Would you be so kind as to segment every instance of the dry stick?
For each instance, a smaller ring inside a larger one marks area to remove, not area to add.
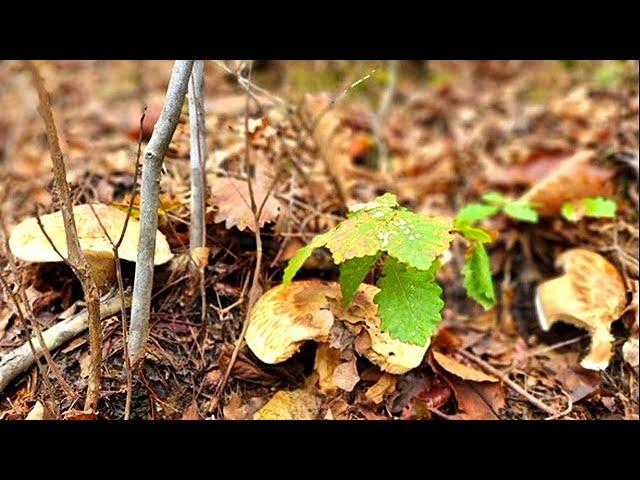
[[[282,169],[281,167],[276,174],[260,206],[256,208],[255,200],[252,195],[252,209],[256,226],[255,236],[256,242],[256,262],[252,279],[252,285],[249,292],[246,315],[241,332],[237,340],[224,376],[215,393],[212,400],[210,410],[213,410],[217,402],[225,387],[242,345],[249,325],[249,319],[250,313],[256,301],[259,288],[259,280],[263,254],[261,232],[259,224],[259,219],[267,200],[276,184]],[[243,289],[243,296],[245,286]]]
[[[132,375],[131,364],[128,351],[127,336],[127,324],[128,322],[126,310],[128,302],[125,293],[120,260],[118,254],[118,250],[123,241],[132,211],[137,183],[140,160],[143,128],[143,124],[146,114],[146,107],[144,107],[140,120],[136,159],[134,174],[127,213],[118,241],[114,242],[95,211],[92,204],[89,205],[102,231],[108,240],[112,247],[121,306],[123,354],[125,370],[126,388],[126,396],[124,416],[124,420],[128,420],[130,416],[132,397]]]
[[[386,88],[382,96],[374,119],[373,126],[374,134],[378,149],[379,165],[385,182],[389,177],[391,168],[387,145],[382,136],[382,129],[392,102],[396,88],[398,64],[397,60],[389,60],[389,76]]]
[[[465,350],[459,350],[460,354],[479,365],[489,373],[497,377],[518,393],[525,398],[531,403],[548,414],[554,416],[559,413],[529,393],[523,388],[501,372],[483,360]]]
[[[90,371],[84,410],[96,410],[100,394],[101,374],[101,363],[102,357],[101,344],[100,301],[97,287],[91,273],[91,268],[81,249],[75,223],[69,187],[66,178],[66,172],[63,155],[60,146],[50,102],[50,98],[38,69],[32,61],[25,62],[31,72],[39,96],[40,112],[46,127],[46,134],[52,162],[56,190],[64,223],[69,264],[72,264],[83,289],[88,312],[90,349]]]
[[[14,293],[1,275],[0,276],[0,282],[7,295],[12,299],[15,308],[22,325],[27,336],[27,341],[30,350],[35,358],[37,358],[37,365],[51,399],[56,403],[55,392],[53,386],[49,380],[44,366],[37,356],[35,347],[29,331],[28,325],[18,301]],[[46,345],[39,335],[38,339],[41,341],[40,345],[46,349]],[[3,383],[2,378],[0,375],[0,393],[3,389],[2,385]]]
[[[375,73],[376,69],[371,69],[367,74],[353,82],[349,83],[338,95],[334,96],[321,112],[313,120],[311,125],[309,129],[312,134],[316,129],[322,118],[352,89],[364,82],[370,79],[373,74]]]
[[[43,355],[43,349],[36,345],[36,356],[32,352],[29,345],[26,343],[0,357],[0,392],[4,389],[12,380],[33,366],[37,359]],[[47,329],[43,333],[46,348],[54,350],[77,336],[88,328],[89,311],[85,309],[77,314],[66,319]],[[120,300],[116,297],[107,297],[103,301],[100,312],[102,319],[117,314],[121,308]],[[37,338],[33,337],[29,340],[34,343]],[[131,304],[127,299],[127,305]]]
[[[283,165],[281,165],[259,207],[257,206],[252,186],[251,175],[247,172],[247,182],[255,226],[256,252],[256,262],[251,287],[249,293],[246,314],[240,335],[237,340],[226,370],[224,375],[211,401],[209,409],[212,411],[216,408],[220,397],[223,392],[244,340],[249,323],[249,317],[253,306],[257,298],[259,287],[259,280],[262,262],[262,242],[260,224],[259,219],[267,200],[276,184]],[[245,107],[245,165],[248,166],[250,158],[250,138],[248,130],[249,104],[249,98],[250,82],[240,85],[247,90],[247,99]]]
[[[140,233],[132,299],[131,320],[129,339],[129,352],[132,365],[134,365],[143,357],[144,349],[148,339],[154,265],[155,243],[158,219],[159,183],[164,157],[176,127],[184,101],[193,64],[193,60],[178,60],[174,64],[164,106],[159,119],[154,128],[153,133],[145,151],[142,173],[140,220]]]
[[[348,209],[348,193],[342,180],[336,173],[332,167],[330,161],[321,145],[320,146],[315,133],[321,121],[328,112],[352,89],[370,78],[375,71],[375,68],[364,76],[349,84],[325,106],[325,107],[312,121],[311,125],[308,125],[302,114],[299,116],[302,126],[306,129],[308,134],[313,138],[317,146],[317,150],[326,172],[336,191],[337,196],[343,210]]]
[[[119,244],[114,243],[106,229],[102,223],[100,218],[95,211],[93,205],[89,205],[103,233],[106,237],[111,245],[114,256],[114,260],[118,286],[118,290],[121,303],[122,324],[123,342],[123,352],[125,367],[125,373],[127,393],[126,397],[124,419],[127,420],[129,419],[132,394],[132,378],[131,367],[129,359],[126,332],[127,319],[126,316],[126,301],[120,261],[118,253]],[[126,231],[126,221],[123,231]]]
[[[195,60],[188,87],[190,131],[191,199],[190,246],[192,259],[196,268],[193,269],[193,282],[199,281],[201,308],[201,329],[206,333],[206,309],[205,268],[207,263],[208,253],[206,246],[205,198],[206,188],[206,177],[204,173],[207,155],[204,98],[203,88],[204,82],[204,60]]]

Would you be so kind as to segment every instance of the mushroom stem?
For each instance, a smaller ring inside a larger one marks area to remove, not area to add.
[[[612,356],[612,346],[614,339],[607,328],[597,328],[592,334],[590,350],[580,363],[583,368],[594,370],[606,370]]]
[[[142,171],[140,232],[132,301],[129,343],[129,352],[132,364],[136,363],[142,356],[148,337],[154,265],[154,258],[158,217],[159,189],[160,177],[165,154],[176,128],[187,91],[189,79],[194,60],[178,60],[174,64],[165,102],[162,112],[145,151]]]
[[[535,301],[538,319],[543,330],[548,331],[555,322],[561,320],[587,330],[591,336],[591,348],[581,364],[584,368],[592,370],[605,370],[612,356],[612,347],[613,337],[610,332],[611,325],[624,311],[626,300],[626,292],[622,278],[616,268],[600,255],[585,249],[571,249],[558,256],[556,264],[564,269],[564,275],[547,281],[538,286]]]
[[[91,275],[95,282],[97,287],[102,294],[106,293],[112,286],[116,277],[116,270],[113,256],[105,256],[104,254],[91,252],[85,252],[85,256],[91,268]]]

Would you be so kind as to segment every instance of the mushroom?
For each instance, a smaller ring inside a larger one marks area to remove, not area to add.
[[[556,260],[556,266],[564,269],[565,274],[559,277],[545,282],[538,286],[535,301],[536,309],[539,322],[544,331],[548,331],[556,321],[564,321],[585,329],[591,333],[591,344],[590,351],[580,363],[584,368],[592,370],[603,370],[607,368],[612,354],[612,344],[613,338],[610,332],[611,323],[619,318],[625,309],[626,299],[626,290],[621,276],[617,269],[601,255],[588,250],[576,248],[565,251]]]
[[[99,216],[101,222],[111,238],[115,243],[119,238],[127,216],[126,212],[110,206],[99,204],[93,204],[94,214],[89,204],[75,206],[73,210],[80,246],[91,266],[93,276],[99,288],[103,289],[111,283],[115,277],[115,270],[113,248],[96,219],[95,215]],[[9,240],[9,247],[14,255],[23,260],[33,262],[59,262],[63,261],[42,232],[36,218],[28,218],[13,228]],[[66,237],[62,215],[60,211],[39,217],[44,229],[61,255],[67,257]],[[123,240],[118,250],[118,256],[123,260],[136,261],[140,226],[137,220],[130,217]],[[156,266],[165,263],[173,257],[165,236],[157,231],[154,262]]]
[[[328,342],[331,328],[335,320],[340,320],[356,336],[355,343],[356,351],[377,365],[384,371],[394,374],[402,374],[421,364],[429,344],[423,346],[411,345],[392,338],[380,329],[380,318],[377,314],[377,305],[372,301],[379,288],[366,284],[361,285],[350,306],[344,309],[339,283],[316,280],[293,281],[288,285],[280,285],[266,292],[256,303],[250,315],[246,338],[249,347],[259,359],[266,363],[278,363],[286,360],[296,353],[305,341],[312,340],[321,343]]]
[[[266,292],[256,303],[251,312],[245,338],[248,346],[261,361],[272,365],[285,361],[298,351],[304,342],[309,340],[326,341],[335,318],[327,306],[326,295],[334,289],[332,283],[313,280],[292,282],[288,285],[279,285]]]
[[[594,152],[590,150],[585,150],[577,153],[568,159],[563,161],[544,178],[535,185],[518,200],[532,203],[540,215],[552,215],[559,214],[564,203],[588,197],[609,196],[613,193],[613,185],[610,180],[614,172],[593,164]]]

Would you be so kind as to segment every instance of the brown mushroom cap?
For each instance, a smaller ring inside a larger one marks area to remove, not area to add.
[[[327,306],[326,295],[334,289],[332,283],[310,280],[293,282],[288,285],[279,285],[266,292],[256,303],[251,312],[245,339],[248,346],[261,361],[271,364],[279,363],[286,360],[296,353],[306,340],[326,341],[335,318]]]
[[[246,338],[249,347],[259,359],[266,363],[279,363],[289,358],[298,351],[303,341],[312,340],[326,342],[335,319],[341,320],[354,334],[367,339],[360,342],[358,351],[383,370],[395,374],[402,374],[419,365],[424,357],[428,347],[408,344],[391,338],[389,334],[380,330],[380,320],[373,298],[379,289],[373,285],[362,284],[352,303],[346,310],[343,306],[339,283],[333,282],[325,282],[318,280],[293,281],[288,285],[280,285],[266,292],[256,303],[250,315]]]
[[[584,249],[572,249],[566,251],[557,258],[556,263],[558,267],[562,267],[565,272],[563,276],[547,281],[538,286],[536,297],[536,308],[540,324],[546,332],[557,321],[564,321],[588,330],[592,334],[591,349],[581,363],[584,368],[595,370],[606,369],[612,354],[611,344],[613,339],[610,333],[610,325],[624,312],[626,301],[626,290],[621,276],[617,269],[601,255]]]
[[[99,286],[114,277],[113,252],[111,244],[102,230],[90,206],[85,204],[73,208],[80,246],[92,267],[92,272]],[[62,260],[41,230],[35,218],[28,218],[13,228],[9,240],[9,246],[14,255],[23,260],[33,262],[61,262]],[[126,212],[110,206],[99,204],[93,204],[93,209],[114,242],[119,238],[127,216]],[[43,227],[62,256],[68,256],[64,224],[62,214],[58,212],[40,216]],[[136,262],[140,229],[140,224],[136,219],[130,218],[124,238],[118,250],[119,258]],[[173,256],[165,236],[157,231],[154,262],[157,266],[170,260]]]

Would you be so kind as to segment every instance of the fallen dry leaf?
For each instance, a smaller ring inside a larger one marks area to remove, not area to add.
[[[152,135],[154,127],[160,116],[162,110],[161,106],[155,105],[149,105],[146,109],[142,127],[142,137],[143,141],[149,141]],[[128,124],[126,134],[132,140],[137,141],[140,133],[140,114],[139,111],[136,115],[131,117]]]
[[[333,383],[339,388],[350,393],[360,380],[356,366],[356,360],[355,356],[352,360],[339,364],[335,369],[332,378]]]
[[[565,390],[569,393],[571,400],[575,403],[585,398],[598,391],[601,381],[601,373],[585,369],[577,365],[574,366],[567,366],[558,373],[558,378],[562,384]]]
[[[223,407],[223,414],[225,419],[232,420],[243,420],[248,418],[249,414],[249,407],[242,399],[238,393],[232,392],[231,396],[229,400]]]
[[[235,226],[238,230],[242,231],[248,228],[253,231],[257,231],[248,186],[246,181],[225,177],[215,177],[208,180],[213,204],[218,209],[214,219],[216,223],[225,221],[225,227],[229,229]],[[280,211],[280,202],[273,197],[273,192],[268,191],[271,181],[262,176],[252,185],[256,209],[264,203],[259,219],[259,224],[262,228],[266,223],[275,221]],[[265,202],[268,193],[269,195]]]
[[[552,351],[546,353],[547,359],[544,364],[545,369],[553,373],[553,378],[557,379],[574,403],[575,403],[598,392],[601,386],[602,376],[600,372],[585,369],[578,364],[578,352],[569,352],[563,353]]]
[[[560,163],[519,199],[523,201],[531,202],[540,215],[555,215],[559,214],[564,203],[578,200],[588,197],[610,197],[614,190],[612,179],[614,171],[595,165],[594,161],[595,153],[591,151],[582,151]]]
[[[458,412],[452,418],[460,419],[481,420],[499,420],[498,411],[505,406],[504,390],[500,383],[477,383],[461,381],[452,376],[445,375],[445,378],[452,389],[458,405]]]
[[[201,415],[200,415],[198,406],[196,400],[194,399],[187,408],[183,411],[182,420],[198,420],[202,419]]]
[[[279,376],[267,371],[250,358],[245,354],[240,351],[232,368],[231,374],[235,378],[261,385],[271,385],[276,384],[279,380]],[[211,375],[207,381],[212,381],[218,379],[220,371],[226,371],[230,359],[235,346],[230,343],[224,343],[221,347],[221,351],[218,360],[219,369],[211,372]]]
[[[319,408],[319,403],[317,398],[310,393],[304,390],[286,391],[282,390],[277,392],[263,407],[254,414],[253,419],[256,420],[312,420],[316,418]]]
[[[498,379],[474,368],[468,366],[441,353],[436,351],[432,351],[433,358],[440,366],[448,372],[453,374],[463,380],[478,382],[498,382]]]
[[[327,343],[322,343],[317,346],[314,364],[314,370],[318,375],[318,381],[319,391],[324,394],[328,394],[336,392],[338,387],[333,380],[333,376],[336,368],[341,362],[339,350],[332,348]]]
[[[370,387],[365,393],[366,399],[375,404],[379,404],[383,402],[385,396],[394,392],[396,388],[397,376],[385,372],[378,380],[375,384]]]

